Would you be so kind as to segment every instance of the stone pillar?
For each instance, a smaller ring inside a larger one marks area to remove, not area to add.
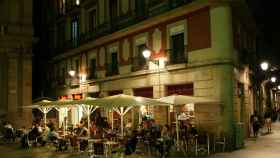
[[[7,119],[16,127],[26,126],[27,127],[31,125],[32,118],[31,109],[25,109],[24,106],[27,106],[32,104],[32,56],[29,54],[23,54],[25,53],[23,48],[19,50],[10,50],[13,52],[9,52],[8,63],[8,79],[9,77],[8,84],[8,117]]]
[[[227,141],[229,145],[226,147],[230,150],[234,149],[235,143],[235,131],[234,133],[236,123],[233,116],[234,111],[233,110],[234,83],[233,78],[234,74],[233,69],[234,69],[233,65],[235,58],[234,54],[233,41],[232,16],[232,13],[230,5],[226,3],[218,4],[214,6],[211,6],[210,14],[211,22],[211,42],[212,48],[215,53],[213,55],[219,60],[228,62],[228,63],[217,67],[217,71],[215,75],[216,79],[214,80],[216,85],[217,90],[215,94],[217,98],[221,101],[222,105],[221,104],[222,118],[221,123],[222,127],[218,127],[225,133],[227,137]]]

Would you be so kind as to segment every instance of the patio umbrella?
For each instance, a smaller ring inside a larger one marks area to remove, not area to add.
[[[92,101],[96,100],[96,98],[88,97],[87,98],[78,100],[61,100],[48,103],[47,105],[55,107],[60,113],[65,113],[65,108],[76,107],[82,107],[84,114],[85,112],[88,116],[87,115],[88,125],[88,129],[90,126],[90,114],[96,110],[97,108],[97,106],[94,106]]]
[[[131,108],[136,107],[151,105],[168,105],[168,104],[158,101],[157,100],[143,97],[132,96],[132,95],[119,94],[119,95],[110,96],[99,99],[98,99],[95,101],[93,101],[93,104],[97,106],[101,106],[112,109],[118,113],[121,117],[121,134],[123,137],[124,132],[123,131],[123,120],[124,116]]]
[[[95,99],[96,101],[96,98],[88,97],[87,98],[79,100],[77,100],[73,101],[74,104],[79,105],[82,107],[83,111],[87,116],[88,126],[88,130],[90,127],[90,114],[94,112],[98,107],[99,106],[95,106],[93,102]]]
[[[175,106],[187,104],[209,104],[218,103],[218,101],[209,98],[201,97],[190,96],[180,95],[173,95],[169,96],[163,97],[159,99],[158,100],[162,102],[168,103]],[[177,145],[179,145],[179,130],[178,121],[177,110],[176,113],[176,131]]]
[[[33,101],[32,105],[28,106],[24,106],[24,108],[36,108],[41,111],[44,115],[44,124],[46,127],[46,117],[48,112],[52,110],[52,107],[48,106],[47,105],[53,101],[55,100],[50,98],[44,97],[40,97],[42,98],[38,98],[34,100]]]
[[[203,97],[188,96],[182,95],[173,95],[169,96],[163,97],[157,100],[159,100],[159,101],[167,103],[174,105],[178,105],[191,104],[191,103],[196,104],[203,104],[208,103],[206,104],[214,103],[218,103],[218,102],[212,99],[207,98]]]

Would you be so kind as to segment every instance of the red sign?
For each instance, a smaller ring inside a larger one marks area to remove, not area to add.
[[[82,99],[82,94],[72,94],[73,100],[78,100]]]
[[[68,99],[68,96],[64,95],[66,96],[59,96],[58,99],[60,100],[64,100]]]

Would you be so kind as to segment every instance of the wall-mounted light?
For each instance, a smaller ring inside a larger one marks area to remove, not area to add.
[[[76,70],[72,70],[68,71],[68,74],[72,77],[74,77],[76,72],[74,71]]]
[[[150,50],[146,48],[147,49],[144,49],[142,53],[144,57],[144,58],[149,59],[151,55],[151,51]]]
[[[278,88],[279,91],[280,89],[280,85],[279,84],[277,88]]]
[[[263,71],[267,71],[269,67],[269,63],[264,61],[265,62],[263,62],[260,64],[261,68]]]

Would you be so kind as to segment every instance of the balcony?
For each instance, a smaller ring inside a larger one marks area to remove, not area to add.
[[[117,75],[119,75],[119,71],[118,67],[114,67],[111,63],[106,63],[106,75],[107,77]]]
[[[89,74],[87,78],[87,79],[92,80],[97,79],[97,75],[96,70],[93,71],[90,69],[89,68],[87,72],[89,72]]]
[[[167,53],[168,62],[167,63],[168,65],[177,64],[187,63],[188,61],[187,48],[185,45],[184,48],[180,50],[169,49],[166,51]]]
[[[148,69],[148,67],[146,63],[146,60],[143,58],[135,57],[130,61],[132,61],[131,64],[132,65],[131,70],[133,72],[137,71],[144,70]]]
[[[97,26],[96,30],[92,31],[89,31],[85,33],[81,34],[80,40],[80,44],[84,44],[90,41],[96,40],[98,38],[112,33],[138,23],[138,22],[143,21],[150,17],[156,16],[173,9],[190,3],[194,1],[195,0],[179,0],[157,1],[153,0],[155,1],[151,1],[140,9],[136,10],[131,10],[129,11],[125,14],[115,17],[110,21],[107,21]],[[65,41],[59,51],[66,51],[70,49],[77,48],[72,46],[71,41]],[[68,11],[76,7],[80,7],[75,4],[76,3],[72,3],[68,2],[70,3],[66,6],[66,12],[68,9]],[[88,0],[80,0],[81,3]]]

